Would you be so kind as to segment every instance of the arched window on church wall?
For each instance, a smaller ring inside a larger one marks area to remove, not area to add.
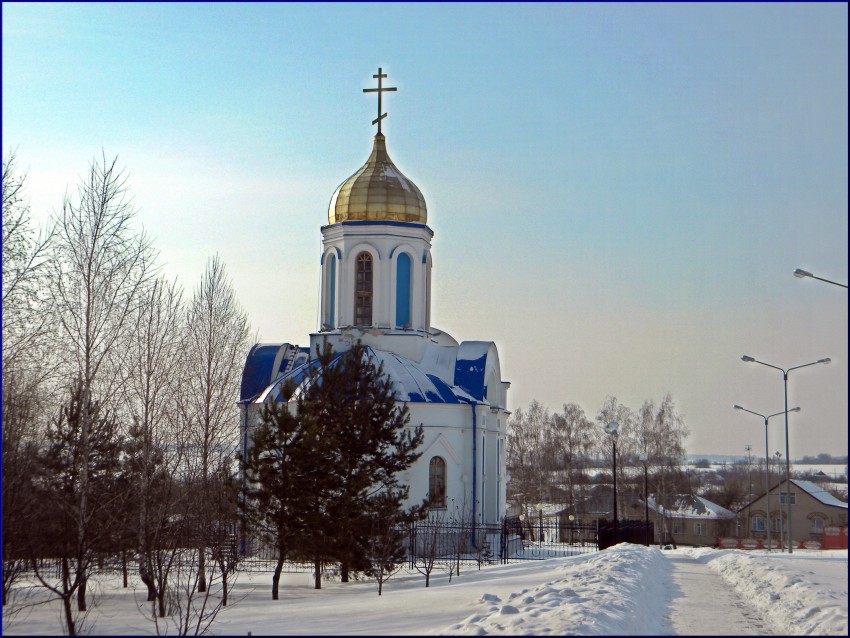
[[[372,255],[365,251],[358,254],[356,259],[355,288],[355,325],[362,326],[367,326],[372,325],[373,287],[373,266]]]
[[[324,305],[325,309],[324,329],[332,329],[335,327],[336,273],[336,264],[337,260],[335,255],[329,254],[326,269],[326,279],[325,292],[326,296]]]
[[[398,258],[396,264],[396,326],[402,328],[410,327],[411,323],[411,259],[407,253],[401,253]]]
[[[430,508],[446,508],[446,463],[443,458],[436,456],[431,458],[429,465],[429,486],[428,499]]]

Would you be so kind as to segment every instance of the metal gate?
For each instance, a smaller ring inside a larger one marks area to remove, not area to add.
[[[604,549],[618,543],[625,542],[643,545],[652,545],[654,536],[654,524],[650,521],[648,527],[644,521],[626,520],[618,520],[616,531],[613,520],[603,519],[598,521],[598,544],[600,549]]]
[[[409,564],[412,568],[418,563],[435,563],[481,564],[508,563],[570,556],[598,551],[598,530],[596,524],[584,524],[576,521],[560,523],[556,522],[541,522],[532,526],[516,517],[507,517],[500,526],[478,526],[425,522],[415,524],[408,529],[407,551]]]
[[[598,551],[598,527],[595,521],[591,523],[573,521],[545,519],[537,521],[521,520],[517,517],[507,517],[503,524],[503,552],[501,558],[504,563],[528,560],[541,560],[550,558],[571,556]]]

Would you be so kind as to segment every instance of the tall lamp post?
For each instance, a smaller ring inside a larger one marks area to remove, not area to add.
[[[645,513],[645,546],[650,546],[649,537],[649,525],[648,502],[648,473],[647,469],[648,459],[648,455],[644,453],[639,456],[639,460],[642,461],[644,470],[644,491]]]
[[[613,448],[613,519],[614,523],[613,544],[617,544],[618,540],[618,526],[617,503],[617,488],[616,465],[616,443],[618,435],[618,431],[619,423],[612,421],[605,425],[605,430],[611,437]]]
[[[848,285],[843,284],[816,276],[809,272],[798,268],[793,273],[795,277],[802,278],[811,278],[815,279],[836,285],[841,287],[848,288]]]
[[[790,462],[789,445],[788,408],[788,373],[793,370],[818,364],[830,364],[831,358],[823,358],[816,361],[784,369],[758,360],[748,355],[742,355],[742,361],[747,362],[754,362],[778,370],[783,373],[784,387],[785,441],[785,447],[786,479],[785,486],[786,500],[786,516],[788,528],[787,532],[788,546],[788,552],[792,554],[792,548],[793,542],[791,512],[790,493]]]
[[[762,417],[764,423],[765,437],[765,482],[766,500],[767,518],[766,522],[768,551],[770,551],[771,542],[770,521],[770,490],[769,486],[770,466],[768,447],[768,423],[770,418],[786,413],[785,411],[765,416],[765,415],[747,409],[737,404],[732,407],[737,410],[741,410]],[[787,411],[794,412],[801,411],[799,406]]]
[[[781,500],[782,492],[780,488],[780,508],[778,520],[779,524],[780,540],[780,547],[784,548],[785,538],[783,535],[785,528],[785,521],[783,521],[783,513],[781,507]],[[781,452],[777,451],[775,452],[777,472],[781,478]],[[791,547],[790,538],[789,539],[789,551]],[[786,482],[786,488],[789,487]],[[789,490],[786,489],[786,495]],[[789,500],[786,496],[786,502]]]

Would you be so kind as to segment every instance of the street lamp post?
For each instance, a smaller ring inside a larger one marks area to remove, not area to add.
[[[605,432],[611,436],[613,449],[613,519],[614,525],[613,540],[613,544],[617,544],[618,540],[618,527],[617,504],[617,488],[616,465],[616,443],[618,435],[618,431],[619,423],[612,421],[605,426]]]
[[[784,386],[785,442],[785,447],[786,479],[785,483],[786,497],[786,514],[788,529],[787,537],[788,539],[788,552],[792,553],[793,538],[792,531],[790,492],[790,462],[789,445],[788,408],[788,373],[793,370],[818,364],[830,364],[831,358],[823,358],[816,361],[784,369],[758,360],[748,355],[742,355],[742,361],[759,363],[759,364],[779,370],[783,374]]]
[[[770,480],[770,465],[768,447],[768,423],[770,418],[786,413],[785,411],[765,416],[765,415],[747,409],[737,404],[732,407],[737,410],[741,410],[762,417],[764,423],[765,435],[765,474],[766,505],[767,515],[766,522],[768,551],[770,551],[771,540],[770,523],[770,490],[769,486]],[[801,407],[796,407],[789,410],[793,412],[800,411]]]
[[[848,285],[843,284],[816,276],[809,272],[798,268],[793,273],[795,277],[802,278],[811,278],[815,279],[836,285],[841,287],[848,288]]]
[[[780,533],[780,548],[784,548],[785,538],[785,521],[783,521],[783,514],[781,506],[781,501],[782,491],[780,488],[780,506],[778,520],[778,525]],[[781,483],[781,452],[777,451],[775,452],[777,472],[780,479],[780,485]],[[789,487],[786,482],[786,495]],[[789,541],[789,551],[791,547],[791,543]],[[786,497],[786,503],[788,500]]]
[[[645,513],[645,546],[650,546],[649,537],[649,524],[648,501],[648,469],[647,471],[648,458],[647,454],[641,454],[639,458],[643,463],[644,473],[644,491]]]

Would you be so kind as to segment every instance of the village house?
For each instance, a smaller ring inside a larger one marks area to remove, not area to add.
[[[719,538],[728,534],[735,526],[735,513],[700,496],[685,494],[658,498],[654,495],[649,496],[648,505],[655,522],[656,542],[673,542],[677,544],[696,546],[716,546]]]
[[[791,504],[791,531],[795,548],[801,547],[801,543],[808,547],[820,547],[823,542],[825,529],[830,534],[834,529],[843,530],[844,547],[846,547],[848,504],[836,498],[820,485],[810,481],[790,479],[791,490],[785,490],[786,480],[782,481],[743,507],[738,512],[739,527],[737,536],[749,538],[766,544],[768,535],[767,521],[770,522],[771,547],[778,547],[787,532],[787,526],[780,524],[784,519],[786,491]]]
[[[735,513],[699,496],[691,495],[673,495],[661,497],[652,494],[646,502],[639,493],[618,493],[618,509],[621,521],[644,522],[648,516],[652,529],[652,544],[716,545],[719,537],[729,533],[735,526]],[[577,504],[574,508],[567,508],[555,514],[561,516],[561,525],[566,528],[573,521],[580,525],[592,525],[598,520],[610,520],[613,503],[611,492],[596,495]],[[621,539],[639,543],[640,532],[634,539],[624,527]]]

